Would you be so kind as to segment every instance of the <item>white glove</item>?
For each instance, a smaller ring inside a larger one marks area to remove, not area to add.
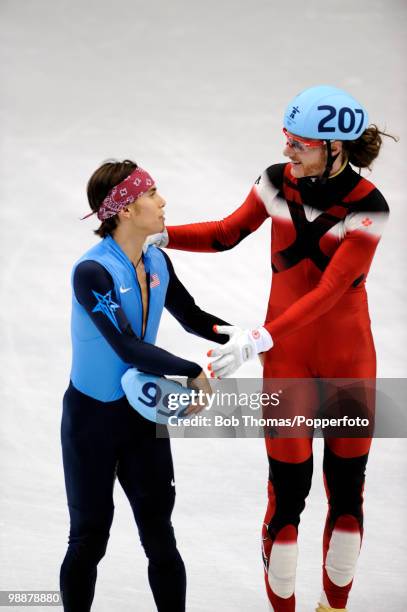
[[[165,228],[164,231],[160,233],[154,234],[148,236],[143,246],[143,252],[145,253],[150,245],[155,246],[165,248],[169,242],[169,238],[168,233]]]
[[[208,368],[211,372],[211,377],[222,377],[229,376],[235,372],[243,363],[253,358],[258,354],[270,350],[273,345],[273,341],[268,331],[263,327],[251,330],[244,330],[235,326],[214,326],[215,333],[225,334],[229,335],[230,339],[227,343],[208,352],[208,356],[216,358],[208,364]]]

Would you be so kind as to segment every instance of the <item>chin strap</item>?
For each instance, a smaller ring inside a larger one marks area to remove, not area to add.
[[[324,172],[323,172],[322,176],[317,176],[319,175],[305,177],[300,180],[306,180],[309,184],[314,185],[323,185],[327,183],[330,173],[332,169],[333,165],[340,154],[340,151],[336,155],[332,155],[331,141],[327,140],[326,142],[327,150],[327,160]],[[346,160],[347,163],[347,157]]]
[[[339,156],[340,152],[335,155],[332,155],[332,149],[330,140],[326,140],[326,150],[327,156],[325,169],[322,176],[314,175],[316,176],[305,176],[302,180],[307,182],[311,185],[324,185],[328,182],[329,175],[335,162]],[[345,162],[344,167],[348,160],[345,156]]]
[[[331,141],[327,140],[326,142],[327,152],[327,161],[325,169],[323,174],[319,180],[321,184],[325,184],[326,183],[328,179],[334,163],[338,157],[340,153],[338,153],[334,156],[333,157],[332,152]]]

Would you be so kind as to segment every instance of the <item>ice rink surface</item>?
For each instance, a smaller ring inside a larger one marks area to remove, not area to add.
[[[57,589],[59,568],[67,545],[68,524],[59,439],[61,400],[70,372],[70,266],[94,241],[95,220],[78,221],[87,211],[85,184],[91,173],[104,159],[129,157],[150,170],[167,202],[167,224],[221,218],[242,202],[259,173],[271,163],[282,161],[282,116],[286,103],[302,88],[323,82],[347,89],[367,106],[371,120],[401,137],[398,144],[386,140],[371,177],[389,202],[392,215],[369,275],[368,290],[380,377],[404,377],[406,367],[405,178],[406,142],[406,3],[402,0],[315,0],[303,1],[181,0],[120,1],[1,0],[0,8],[2,60],[1,131],[1,308],[0,589]],[[268,609],[263,588],[259,533],[266,502],[267,464],[262,440],[175,440],[173,444],[178,493],[173,523],[188,572],[188,612],[260,612]],[[406,566],[406,440],[375,440],[367,470],[364,543],[349,606],[350,612],[402,612],[407,609]],[[203,308],[244,327],[263,322],[270,283],[269,221],[234,250],[219,255],[192,254],[170,251],[177,273]],[[119,486],[115,489],[116,512],[107,555],[100,565],[94,612],[152,612],[154,608],[146,577],[146,563],[127,501]],[[301,521],[297,590],[298,612],[312,611],[320,593],[321,538],[326,508],[321,472],[321,440],[316,440],[313,488]],[[188,335],[166,313],[157,343],[183,356],[205,364],[208,343]],[[241,376],[260,376],[260,367],[254,363],[241,370]]]

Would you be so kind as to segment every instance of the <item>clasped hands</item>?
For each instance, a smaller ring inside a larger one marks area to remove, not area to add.
[[[244,330],[236,326],[220,326],[214,325],[214,332],[228,335],[230,339],[226,344],[212,349],[208,352],[208,356],[212,359],[208,366],[212,378],[221,378],[230,376],[244,363],[262,353],[271,349],[273,345],[273,341],[271,335],[263,326],[252,330]]]

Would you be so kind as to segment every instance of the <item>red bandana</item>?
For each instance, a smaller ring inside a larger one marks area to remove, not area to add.
[[[120,183],[111,189],[111,190],[105,198],[96,214],[101,222],[115,215],[128,205],[136,201],[135,200],[153,187],[155,183],[148,172],[139,167]],[[96,213],[93,212],[83,217],[83,220]]]

